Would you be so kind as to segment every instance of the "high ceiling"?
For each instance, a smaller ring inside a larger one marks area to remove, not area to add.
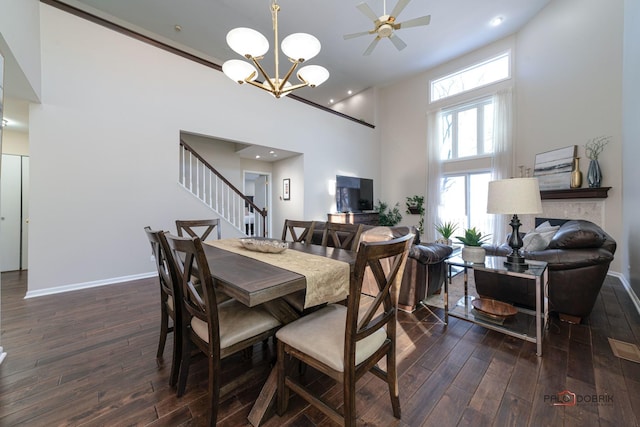
[[[339,101],[347,97],[349,89],[354,94],[374,86],[382,86],[435,66],[515,32],[545,6],[550,0],[412,0],[396,19],[400,22],[431,14],[431,25],[397,30],[396,33],[408,46],[399,52],[388,39],[382,39],[370,56],[362,56],[374,37],[370,35],[348,40],[343,40],[343,35],[372,29],[374,23],[355,7],[363,0],[278,0],[281,9],[279,19],[280,40],[290,33],[301,32],[311,33],[321,41],[322,47],[320,54],[308,63],[326,66],[331,75],[328,81],[318,88],[305,88],[295,91],[297,95],[322,105],[330,106],[330,98]],[[249,27],[259,31],[269,39],[271,46],[264,60],[265,67],[269,73],[273,72],[273,37],[270,9],[271,0],[60,0],[63,2],[205,57],[221,65],[227,59],[242,59],[226,45],[225,37],[228,31],[239,26]],[[377,15],[383,15],[384,0],[365,0]],[[387,14],[393,9],[398,0],[388,0],[386,4]],[[503,17],[502,24],[494,27],[489,23],[495,17]],[[281,76],[286,64],[281,62]]]
[[[295,91],[296,95],[330,108],[332,99],[337,102],[366,89],[389,84],[438,65],[517,31],[551,0],[411,0],[397,18],[401,22],[426,15],[431,15],[430,25],[401,29],[395,32],[408,46],[399,52],[388,39],[381,40],[369,56],[362,55],[373,39],[373,34],[344,41],[343,35],[373,29],[373,22],[355,7],[363,0],[278,0],[281,10],[279,17],[280,40],[290,33],[307,32],[318,38],[323,46],[320,54],[308,62],[326,67],[331,73],[329,80],[317,88],[305,88]],[[225,42],[227,32],[241,25],[258,30],[273,44],[270,8],[271,0],[58,0],[62,2],[219,64],[229,59],[241,59]],[[8,129],[28,133],[28,102],[5,97],[5,118],[9,119]],[[375,14],[382,15],[385,7],[384,0],[365,0]],[[268,73],[273,73],[273,45],[263,61]],[[398,0],[387,0],[386,13],[392,11]],[[504,19],[500,26],[491,26],[490,21],[500,16]],[[281,76],[286,64],[281,62]],[[245,90],[257,90],[248,86]]]

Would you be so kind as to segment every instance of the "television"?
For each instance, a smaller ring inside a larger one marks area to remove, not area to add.
[[[355,177],[343,176],[336,176],[336,201],[337,211],[342,213],[349,212],[360,212],[369,210],[373,210],[374,201],[373,196],[373,179],[368,179]]]

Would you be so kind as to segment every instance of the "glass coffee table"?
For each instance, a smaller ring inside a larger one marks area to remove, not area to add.
[[[458,256],[454,256],[445,260],[448,270],[448,277],[445,281],[444,292],[444,301],[445,323],[448,323],[448,317],[453,316],[511,336],[519,338],[536,344],[536,354],[542,357],[542,347],[543,333],[548,321],[548,270],[546,262],[540,261],[526,260],[528,267],[525,271],[516,271],[505,266],[506,257],[486,256],[483,264],[468,263]],[[468,269],[479,270],[499,275],[518,277],[535,281],[536,302],[535,311],[516,306],[517,312],[509,316],[494,315],[474,308],[473,301],[476,297],[468,295]],[[453,277],[459,269],[463,269],[464,279],[464,296],[449,308],[448,296]]]

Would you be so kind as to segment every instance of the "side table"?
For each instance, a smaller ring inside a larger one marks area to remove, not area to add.
[[[455,256],[444,261],[448,267],[448,278],[445,282],[444,293],[444,301],[445,323],[448,323],[448,316],[450,315],[517,338],[536,343],[536,354],[542,357],[542,348],[543,332],[547,325],[548,319],[548,270],[546,262],[540,261],[526,260],[529,269],[522,271],[511,270],[504,264],[506,257],[490,256],[485,257],[485,263],[481,264],[466,263],[461,257]],[[475,310],[471,304],[474,297],[468,295],[468,269],[480,270],[496,274],[519,277],[535,281],[536,295],[536,304],[535,311],[518,307],[515,315],[506,319],[493,319]],[[449,288],[452,284],[453,273],[456,268],[462,268],[464,275],[464,295],[450,310],[448,298]]]

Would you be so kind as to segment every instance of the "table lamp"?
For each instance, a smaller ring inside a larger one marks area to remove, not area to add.
[[[512,178],[510,179],[498,180],[489,182],[488,187],[488,194],[487,213],[496,214],[513,214],[510,225],[512,229],[508,244],[512,249],[511,254],[507,256],[506,266],[513,270],[522,271],[527,269],[527,265],[524,258],[520,253],[520,249],[523,245],[523,241],[519,234],[519,230],[521,223],[517,214],[537,214],[542,213],[542,208],[538,180],[537,178]]]

